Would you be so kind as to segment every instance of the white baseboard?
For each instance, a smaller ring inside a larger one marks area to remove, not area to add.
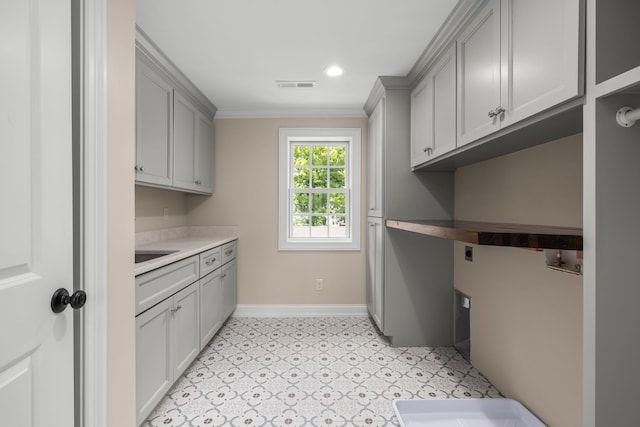
[[[233,317],[315,317],[338,316],[367,316],[367,306],[364,304],[238,304],[233,314]]]

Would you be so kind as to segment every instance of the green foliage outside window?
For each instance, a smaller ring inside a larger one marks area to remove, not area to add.
[[[293,197],[293,211],[296,215],[293,225],[300,226],[308,225],[309,218],[312,226],[324,226],[328,224],[344,226],[346,222],[346,193],[333,192],[329,189],[346,189],[346,146],[337,144],[335,145],[294,145],[293,150],[293,189],[328,189],[328,192],[294,192]]]

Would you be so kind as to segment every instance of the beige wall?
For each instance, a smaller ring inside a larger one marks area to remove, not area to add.
[[[212,197],[188,196],[188,225],[235,225],[239,227],[238,264],[238,303],[243,304],[365,304],[365,204],[366,198],[363,192],[362,203],[361,251],[344,252],[279,252],[277,246],[278,208],[278,131],[280,127],[362,127],[363,142],[362,185],[366,186],[366,138],[366,119],[215,119],[215,191]],[[315,278],[324,278],[324,291],[315,291]]]
[[[135,228],[136,232],[155,230],[176,227],[187,226],[187,205],[186,194],[181,192],[142,186],[137,185],[135,188]],[[168,211],[167,219],[164,218],[164,210],[166,207]]]
[[[135,0],[109,0],[107,4],[107,126],[107,267],[107,422],[109,427],[135,427],[135,344],[133,263],[134,241],[134,132],[135,126],[134,93]]]
[[[544,253],[520,249],[483,246],[474,246],[473,262],[464,261],[464,243],[455,242],[455,287],[472,297],[471,321],[472,363],[506,396],[520,401],[550,426],[580,426],[581,420],[582,368],[582,277],[546,269]],[[578,135],[520,152],[461,168],[456,173],[455,219],[572,226],[582,227],[582,138]]]

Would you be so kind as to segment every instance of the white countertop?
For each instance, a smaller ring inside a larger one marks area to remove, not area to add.
[[[136,233],[136,250],[153,251],[176,251],[176,252],[147,261],[135,264],[134,271],[136,276],[164,266],[237,239],[237,227],[181,227],[177,228],[148,232]]]

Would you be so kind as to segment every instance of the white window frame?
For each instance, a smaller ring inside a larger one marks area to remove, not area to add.
[[[284,251],[353,251],[360,250],[361,167],[361,128],[279,128],[279,216],[278,249]],[[346,163],[347,175],[348,200],[346,213],[348,235],[344,237],[291,237],[291,224],[292,226],[290,187],[293,172],[291,162],[292,157],[291,153],[294,143],[313,143],[315,142],[343,142],[347,144],[347,159]]]

